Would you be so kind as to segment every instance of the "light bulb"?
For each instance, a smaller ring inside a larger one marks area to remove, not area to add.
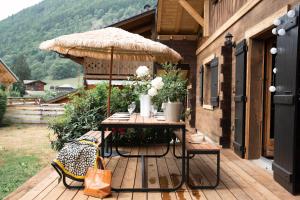
[[[277,35],[277,29],[275,28],[272,29],[272,34]]]
[[[277,68],[274,68],[273,71],[274,74],[276,74],[278,70]]]
[[[287,16],[290,18],[296,17],[295,16],[296,13],[295,10],[291,10],[289,12],[288,10]]]
[[[271,92],[275,92],[276,91],[276,87],[272,85],[272,86],[269,87],[269,91]]]
[[[270,53],[272,54],[276,54],[277,52],[277,48],[274,47],[270,49]]]
[[[284,36],[286,33],[285,29],[280,29],[279,28],[278,33],[280,36]]]
[[[275,26],[279,26],[281,24],[281,20],[279,19],[275,19],[273,22],[273,23]]]

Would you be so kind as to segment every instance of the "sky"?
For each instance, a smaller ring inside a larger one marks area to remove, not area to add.
[[[38,3],[42,1],[43,0],[0,0],[0,21],[4,19],[13,14],[15,14],[20,11],[24,9],[25,8],[29,7]]]

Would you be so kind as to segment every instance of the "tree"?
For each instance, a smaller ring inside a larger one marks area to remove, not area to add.
[[[31,77],[31,71],[26,61],[26,60],[25,56],[21,54],[22,55],[17,56],[13,63],[12,68],[12,70],[19,79],[21,81],[32,78]]]
[[[75,77],[76,77],[78,69],[78,65],[68,61],[59,61],[59,62],[52,64],[49,71],[49,75],[53,78],[51,79],[58,80],[66,78]]]

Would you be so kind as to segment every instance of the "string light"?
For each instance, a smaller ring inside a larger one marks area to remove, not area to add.
[[[277,29],[275,28],[272,29],[272,34],[277,35]]]
[[[288,17],[291,18],[295,17],[295,13],[296,15],[295,10],[289,10],[287,14]]]
[[[278,70],[277,68],[274,68],[273,71],[274,74],[276,74]]]
[[[272,54],[276,54],[278,51],[276,50],[278,49],[274,47],[270,49],[270,53]]]
[[[271,92],[275,92],[276,91],[276,87],[272,85],[272,86],[269,87],[269,91]]]
[[[279,26],[281,24],[281,20],[279,19],[275,19],[273,22],[273,23],[275,26]]]
[[[285,29],[279,29],[278,31],[278,35],[283,36],[287,33],[286,32]]]

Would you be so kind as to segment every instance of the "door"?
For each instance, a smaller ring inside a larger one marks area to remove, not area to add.
[[[275,65],[277,69],[276,78],[276,90],[273,99],[275,105],[274,120],[274,160],[273,165],[274,179],[289,191],[293,193],[300,192],[300,147],[299,110],[300,92],[299,85],[300,75],[299,58],[300,60],[299,51],[299,5],[296,8],[296,16],[292,17],[284,16],[280,18],[281,24],[276,29],[285,29],[286,34],[282,36],[277,36],[277,47],[278,51],[275,62]]]
[[[276,37],[272,37],[270,38],[265,40],[265,50],[264,61],[265,59],[264,65],[264,69],[263,96],[263,113],[262,146],[262,156],[270,158],[272,158],[274,154],[274,116],[275,106],[273,102],[273,98],[274,94],[269,91],[269,87],[276,84],[275,82],[275,78],[276,74],[273,71],[275,67],[275,61],[276,55],[270,54],[269,49],[273,48],[274,46],[276,49]]]
[[[235,95],[234,99],[235,103],[235,132],[233,144],[234,150],[236,154],[243,158],[244,158],[245,154],[245,114],[246,92],[246,65],[247,49],[246,40],[241,41],[238,45],[237,43],[235,54],[236,58],[236,68]]]

